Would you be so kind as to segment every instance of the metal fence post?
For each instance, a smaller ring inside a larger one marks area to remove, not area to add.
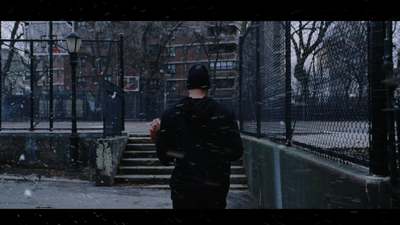
[[[106,97],[105,80],[101,80],[103,81],[100,83],[101,91],[102,89],[101,96],[101,103],[102,111],[101,111],[103,123],[103,137],[106,137],[107,135],[107,129],[106,124],[107,126],[106,119],[106,114],[105,110],[106,102]]]
[[[3,70],[1,49],[3,44],[1,32],[2,28],[2,21],[0,21],[0,132],[2,129],[2,107],[2,82],[3,76],[2,72]]]
[[[370,146],[369,151],[370,163],[370,173],[382,176],[388,176],[389,172],[388,168],[387,145],[387,125],[385,119],[386,114],[384,110],[387,101],[385,84],[383,84],[384,76],[384,51],[385,25],[383,21],[370,21],[368,27],[368,76],[369,82],[370,104]]]
[[[292,135],[293,129],[292,131],[291,116],[291,99],[292,95],[291,88],[291,46],[290,31],[291,27],[290,25],[290,21],[285,21],[284,27],[285,31],[285,120],[286,144],[290,146],[291,144]]]
[[[53,130],[53,116],[54,118],[53,105],[53,24],[51,20],[49,23],[49,50],[48,48],[49,54],[49,129],[52,130]]]
[[[3,109],[2,104],[2,81],[3,77],[2,70],[3,72],[2,59],[1,48],[3,44],[3,41],[1,39],[1,31],[0,33],[0,132],[2,129],[2,107]],[[0,27],[1,29],[1,25],[0,23]]]
[[[34,62],[33,45],[33,41],[30,41],[30,90],[31,88],[30,99],[31,103],[30,106],[31,110],[30,115],[30,130],[33,131],[34,129],[34,90],[35,75],[34,68]]]
[[[124,57],[123,46],[123,40],[124,42],[123,34],[120,34],[119,47],[119,54],[120,70],[119,68],[120,74],[119,74],[120,76],[119,85],[121,89],[122,98],[121,101],[121,125],[122,130],[125,130],[125,123],[124,125],[125,119],[125,101],[124,82],[124,62],[123,55]]]
[[[242,46],[243,40],[243,36],[240,36],[239,39],[239,123],[240,131],[243,131],[243,120],[242,95],[242,73],[243,51]]]
[[[257,134],[256,132],[257,137],[261,137],[261,120],[260,122],[261,116],[261,90],[260,63],[260,26],[261,22],[257,22],[256,25],[256,75],[256,120]]]
[[[390,172],[392,184],[396,184],[397,174],[396,152],[395,141],[395,113],[393,105],[394,90],[398,85],[398,83],[390,83],[386,82],[387,85],[386,90],[386,120],[388,132],[387,147],[387,152],[389,157],[390,163]],[[385,29],[384,52],[384,65],[386,80],[393,80],[393,40],[392,21],[385,21]]]

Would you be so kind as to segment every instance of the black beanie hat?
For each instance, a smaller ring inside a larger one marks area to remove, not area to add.
[[[189,71],[187,81],[187,88],[190,89],[209,89],[210,85],[208,70],[204,65],[198,64],[196,64],[192,66]]]

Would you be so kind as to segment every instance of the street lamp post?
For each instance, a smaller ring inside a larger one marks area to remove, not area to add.
[[[77,34],[73,32],[66,37],[66,42],[68,51],[70,55],[71,73],[71,82],[72,102],[71,113],[72,121],[71,138],[71,142],[70,157],[72,166],[76,169],[79,165],[78,163],[79,155],[79,148],[78,150],[79,142],[79,138],[77,132],[77,123],[76,100],[76,69],[78,61],[78,54],[81,44],[81,39]]]

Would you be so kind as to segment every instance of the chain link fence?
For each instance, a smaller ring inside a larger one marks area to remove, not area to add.
[[[392,26],[392,49],[393,68],[392,75],[397,81],[392,90],[392,97],[391,101],[393,109],[393,118],[394,122],[393,123],[394,129],[393,131],[395,135],[394,137],[395,139],[394,150],[390,153],[392,153],[391,160],[391,165],[392,177],[396,180],[398,179],[400,172],[400,87],[399,87],[400,69],[400,21],[393,21]],[[400,199],[397,199],[397,204],[400,204]]]
[[[257,134],[257,125],[256,106],[257,94],[258,94],[256,86],[257,86],[257,76],[258,55],[257,51],[259,42],[257,38],[258,38],[258,29],[257,25],[253,23],[249,27],[244,35],[241,37],[239,45],[240,51],[239,56],[240,60],[239,64],[240,86],[240,106],[239,104],[240,120],[241,130],[246,133]]]
[[[327,157],[368,166],[369,138],[368,59],[367,22],[357,21],[336,21],[332,22],[316,21],[294,21],[285,26],[285,22],[253,22],[241,39],[241,73],[240,108],[241,128],[242,132],[264,137],[284,143],[297,145]],[[289,111],[289,118],[285,117]],[[288,62],[291,67],[286,67]]]
[[[260,105],[260,129],[261,135],[272,139],[283,140],[286,138],[285,129],[285,99],[286,95],[285,84],[285,71],[285,31],[283,22],[264,22],[259,28],[259,48],[260,54],[259,58],[260,62],[259,67],[259,77],[260,87],[259,89],[261,93],[259,98]]]
[[[362,164],[368,165],[369,132],[368,102],[367,45],[367,27],[365,22],[334,22],[329,25],[320,43],[301,66],[298,60],[294,61],[294,78],[298,81],[294,89],[293,119],[295,124],[292,142],[297,144],[312,148],[345,159]]]

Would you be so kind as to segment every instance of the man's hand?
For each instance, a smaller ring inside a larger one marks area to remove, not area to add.
[[[150,124],[150,130],[149,128],[150,138],[152,142],[155,142],[157,133],[160,129],[160,124],[161,122],[159,118],[156,119],[154,119]]]

